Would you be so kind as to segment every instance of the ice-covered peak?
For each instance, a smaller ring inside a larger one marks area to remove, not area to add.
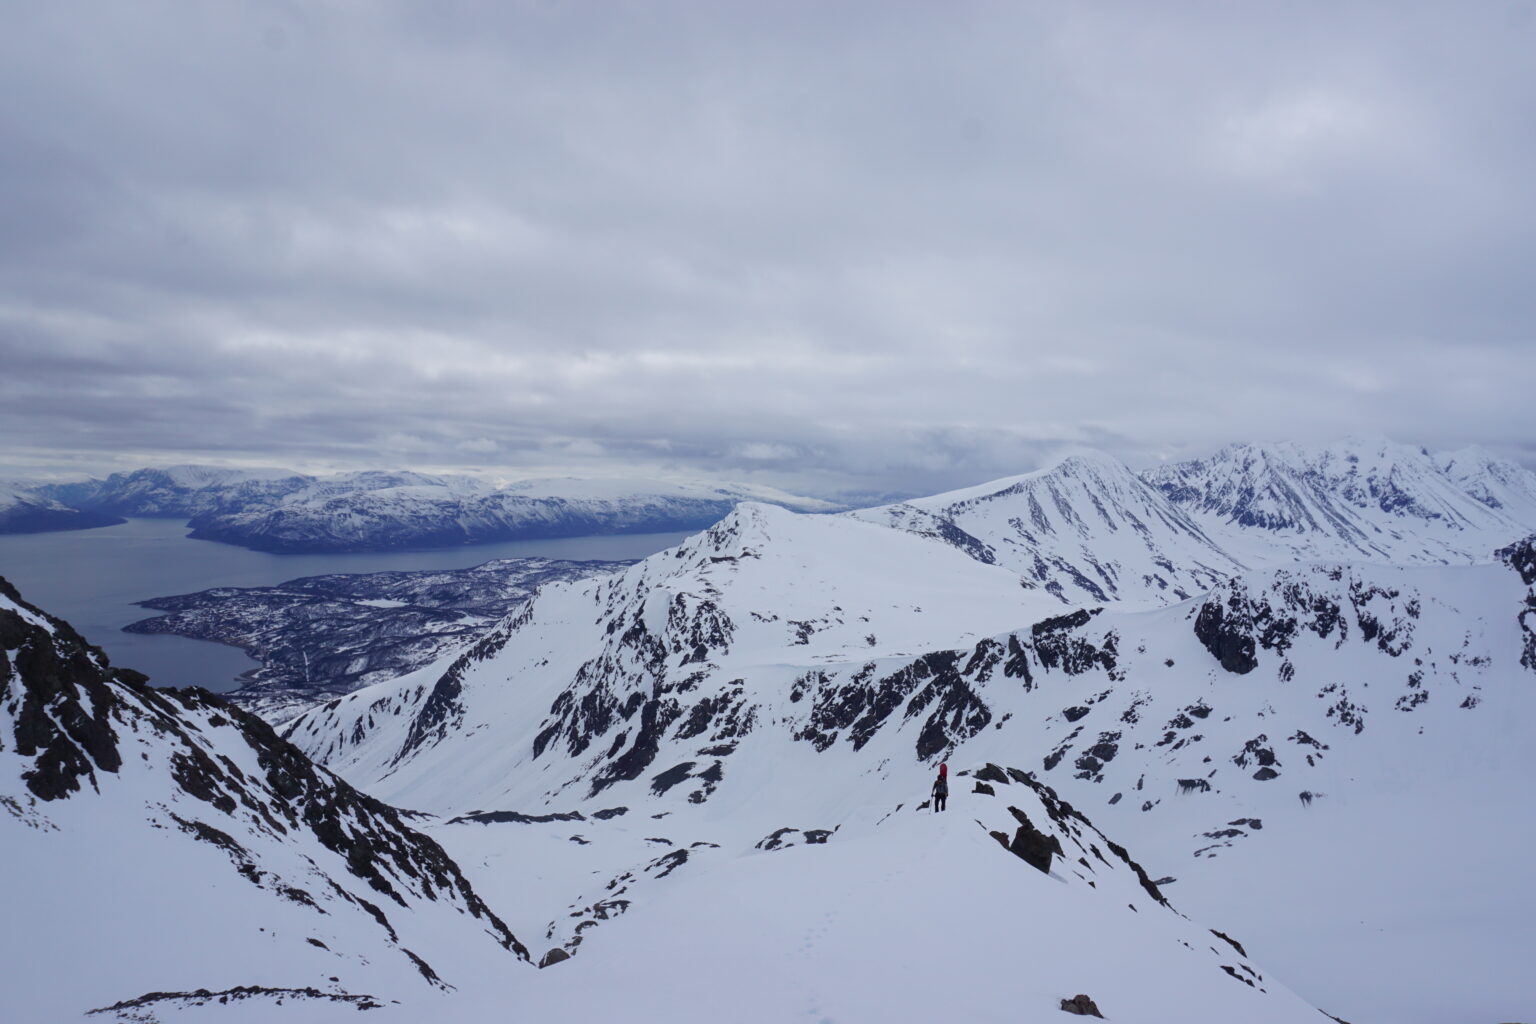
[[[987,482],[899,503],[927,510],[945,509],[968,503],[982,502],[1017,494],[1040,482],[1076,480],[1098,487],[1137,483],[1134,473],[1120,461],[1107,453],[1091,449],[1082,449],[1063,455],[1047,465],[1027,473],[995,479]]]
[[[784,530],[793,530],[797,514],[779,507],[759,502],[741,502],[717,523],[696,537],[701,551],[707,551],[710,557],[740,558],[759,554],[764,546],[771,541],[775,527]]]

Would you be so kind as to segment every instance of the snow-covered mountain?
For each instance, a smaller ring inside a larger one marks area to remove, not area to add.
[[[8,1013],[23,1020],[246,1021],[401,1021],[603,1020],[652,1015],[679,1022],[772,1022],[809,1011],[816,1020],[945,1019],[952,1011],[982,1023],[1089,1009],[1118,1021],[1309,1022],[1317,1013],[1250,959],[1239,941],[1176,913],[1130,854],[1028,773],[990,763],[956,772],[952,809],[939,816],[919,802],[927,769],[905,764],[899,788],[873,775],[797,787],[773,800],[735,799],[671,819],[677,798],[655,791],[628,805],[534,816],[511,811],[411,818],[454,843],[489,905],[438,843],[404,824],[402,813],[331,776],[253,717],[203,691],[154,691],[0,582],[0,824],[6,848],[6,927],[0,930]],[[545,972],[530,970],[525,949],[493,906],[524,921],[544,917]],[[763,821],[825,821],[824,828],[763,827]],[[885,532],[845,522],[837,536]],[[958,574],[988,571],[955,555]]]
[[[86,529],[119,524],[125,521],[120,517],[73,508],[20,487],[0,483],[0,534],[17,534]]]
[[[1046,469],[961,490],[872,509],[851,512],[846,515],[944,541],[984,563],[1000,565],[1019,573],[1028,585],[1039,588],[1070,607],[1125,601],[1142,604],[1159,604],[1185,599],[1207,590],[1243,566],[1218,545],[1192,519],[1111,456],[1092,452],[1069,456]]]
[[[582,893],[550,923],[553,939],[578,946],[578,954],[513,994],[495,983],[462,993],[451,1018],[469,1024],[499,1022],[513,1003],[530,1019],[584,1021],[655,1019],[703,1024],[726,1020],[757,1024],[793,1020],[870,1022],[965,1020],[985,1023],[1064,1018],[1069,1004],[1123,1022],[1309,1022],[1325,1019],[1245,954],[1240,939],[1189,921],[1171,908],[1130,855],[1049,790],[1016,769],[984,764],[956,773],[948,811],[938,815],[912,803],[858,807],[874,790],[852,775],[816,781],[784,771],[778,778],[797,788],[800,816],[823,821],[825,828],[775,827],[752,842],[745,825],[770,819],[747,801],[731,801],[729,813],[643,813],[662,803],[545,820],[470,821],[435,827],[448,843],[485,853],[501,877],[504,866],[538,864],[542,889]],[[614,850],[632,846],[635,860],[615,873]],[[413,1019],[391,1007],[378,1016],[385,1021]]]
[[[0,811],[6,878],[0,944],[7,1021],[63,1021],[93,1009],[115,1007],[108,1019],[153,1021],[199,1001],[259,1007],[257,1017],[286,1002],[302,1020],[307,1008],[362,1009],[449,988],[468,973],[523,967],[526,951],[436,842],[408,828],[400,813],[320,769],[261,720],[202,691],[163,691],[145,687],[142,675],[113,667],[66,624],[41,612],[0,579]]]
[[[1384,442],[1346,442],[1317,448],[1293,444],[1227,446],[1211,458],[1166,465],[1138,475],[1103,453],[1074,454],[1040,471],[925,498],[845,514],[948,543],[983,563],[1007,566],[1069,607],[1115,604],[1148,607],[1184,600],[1209,590],[1242,569],[1327,560],[1399,565],[1464,564],[1489,561],[1493,552],[1536,530],[1536,474],[1476,449],[1434,456],[1424,449]]]
[[[73,507],[112,514],[142,517],[189,517],[211,511],[274,503],[313,484],[314,478],[279,469],[263,470],[241,470],[195,465],[183,465],[160,468],[148,468],[113,474],[104,479],[39,485],[33,492]]]
[[[1488,507],[1502,512],[1519,523],[1525,524],[1536,521],[1536,474],[1508,460],[1496,458],[1478,446],[1472,446],[1458,451],[1437,455],[1436,460],[1442,472],[1460,489]]]
[[[296,720],[288,734],[316,755],[374,783],[388,776],[389,800],[456,813],[516,800],[541,802],[563,791],[590,797],[608,788],[649,790],[649,775],[693,757],[696,763],[667,784],[694,792],[715,788],[714,760],[693,750],[752,729],[757,692],[788,695],[805,668],[911,656],[967,638],[978,639],[1047,613],[1055,599],[1021,586],[1016,575],[915,536],[848,518],[802,515],[751,502],[684,543],[608,577],[549,587],[491,631],[459,659],[341,699]],[[674,734],[684,748],[668,763],[662,741]],[[548,751],[562,755],[540,760],[536,777],[520,767]]]
[[[835,507],[821,501],[761,490],[642,481],[527,481],[496,490],[465,492],[450,483],[390,487],[292,498],[275,507],[197,516],[191,521],[192,537],[225,541],[274,552],[377,550],[398,547],[449,546],[515,539],[674,531],[706,528],[744,500],[768,500],[804,511],[832,511]]]
[[[1348,748],[1375,721],[1370,737],[1435,720],[1457,723],[1455,738],[1497,729],[1536,667],[1536,601],[1520,567],[1532,563],[1530,540],[1509,548],[1495,564],[1446,569],[1323,565],[1242,573],[1204,597],[1142,613],[1090,610],[1044,618],[1040,594],[1020,588],[1007,570],[970,561],[949,548],[840,517],[808,517],[748,504],[705,533],[610,577],[550,586],[454,662],[352,695],[298,719],[287,734],[313,755],[403,803],[461,813],[476,807],[673,789],[702,804],[729,777],[734,749],[763,732],[787,735],[810,752],[859,751],[878,738],[882,755],[925,763],[956,750],[1038,750],[1038,772],[1067,792],[1101,797],[1132,821],[1165,805],[1184,779],[1200,792],[1245,793],[1210,814],[1266,810],[1273,793],[1338,788],[1325,743]],[[1271,785],[1284,765],[1296,784]],[[1478,710],[1491,699],[1505,711]]]
[[[501,487],[471,476],[369,471],[314,477],[278,470],[229,470],[195,465],[114,474],[104,480],[38,486],[30,494],[95,514],[188,518],[192,537],[220,541],[272,552],[339,552],[441,547],[520,539],[693,530],[711,525],[743,500],[759,501],[807,512],[836,512],[841,506],[756,485],[717,485],[648,480],[525,479]]]
[[[1230,445],[1209,458],[1166,465],[1142,475],[1234,557],[1248,564],[1275,565],[1298,561],[1340,560],[1400,564],[1459,564],[1486,561],[1494,551],[1536,530],[1536,474],[1475,449],[1437,456],[1422,448],[1379,441],[1351,441],[1319,447],[1291,443]]]
[[[599,810],[650,808],[669,819],[669,844],[684,824],[724,819],[809,834],[849,823],[882,792],[916,793],[936,760],[1019,763],[1124,834],[1154,877],[1174,877],[1210,917],[1224,885],[1285,891],[1293,902],[1250,905],[1238,925],[1282,947],[1294,937],[1280,923],[1317,878],[1270,880],[1294,845],[1325,850],[1350,819],[1381,822],[1394,792],[1426,793],[1475,786],[1488,800],[1443,801],[1442,811],[1504,809],[1480,827],[1482,852],[1529,840],[1529,820],[1508,813],[1536,763],[1524,741],[1536,697],[1536,558],[1528,541],[1482,566],[1402,568],[1327,564],[1237,573],[1210,594],[1160,609],[1042,615],[1058,604],[1002,566],[983,564],[954,545],[845,517],[805,517],[762,506],[744,506],[709,531],[615,576],[548,588],[456,660],[343,698],[298,718],[285,733],[306,752],[384,798],[462,820],[434,831],[451,850],[471,820],[489,828],[499,812],[577,820],[584,841]],[[1503,896],[1473,932],[1446,930],[1424,940],[1439,949],[1449,934],[1507,972],[1488,992],[1522,991],[1507,973],[1511,950],[1532,938],[1524,903],[1506,898],[1521,879],[1496,863],[1482,881]],[[1384,874],[1378,858],[1341,867],[1342,904],[1365,920],[1385,906],[1350,907],[1351,894]],[[1389,958],[1363,966],[1352,992],[1368,1006],[1393,969]],[[604,926],[601,893],[551,916],[550,937],[562,936],[561,916]],[[1393,912],[1421,921],[1433,896],[1406,886],[1389,891]],[[823,812],[807,816],[805,788],[827,790]],[[1448,857],[1460,836],[1424,845]]]
[[[1524,791],[1536,765],[1528,738],[1536,697],[1536,537],[1519,538],[1524,472],[1477,457],[1342,450],[1309,476],[1233,463],[1188,470],[1180,486],[1234,501],[1210,507],[1103,457],[1079,457],[1027,477],[845,516],[806,515],[749,501],[683,544],[605,577],[551,583],[468,646],[416,671],[314,707],[282,730],[297,749],[377,798],[416,812],[411,825],[436,839],[548,972],[468,971],[452,1002],[453,1020],[499,1020],[513,1004],[536,1018],[603,1019],[638,1001],[673,1019],[885,1018],[907,1007],[925,1019],[1053,1017],[1057,1001],[1084,991],[1116,1021],[1317,1019],[1259,964],[1354,1024],[1522,1018],[1536,996],[1525,962],[1536,939],[1536,899],[1523,858],[1536,836]],[[937,816],[922,807],[936,762],[957,769],[952,811]],[[967,979],[963,993],[921,979],[936,964]],[[423,1005],[412,996],[376,1019],[416,1019]],[[1166,893],[1202,927],[1162,905]]]

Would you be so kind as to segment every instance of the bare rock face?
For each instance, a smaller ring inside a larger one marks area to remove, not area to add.
[[[1074,1015],[1089,1016],[1103,1019],[1103,1016],[1092,999],[1085,994],[1078,994],[1070,999],[1061,1000],[1061,1010]]]
[[[564,961],[570,959],[571,955],[565,950],[559,947],[554,947],[549,950],[541,959],[538,965],[541,969]]]

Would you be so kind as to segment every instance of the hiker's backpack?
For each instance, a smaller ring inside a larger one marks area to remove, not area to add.
[[[938,770],[940,778],[947,778],[947,762],[940,764]]]

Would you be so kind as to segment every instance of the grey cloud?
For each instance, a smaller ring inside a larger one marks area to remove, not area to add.
[[[919,490],[1021,471],[1069,444],[1094,444],[1141,462],[1247,437],[1325,438],[1364,430],[1437,445],[1479,440],[1520,455],[1533,435],[1533,254],[1532,6],[1105,4],[401,4],[58,5],[30,2],[12,12],[0,51],[0,424],[15,468],[191,459],[596,472],[711,472],[827,490]]]

